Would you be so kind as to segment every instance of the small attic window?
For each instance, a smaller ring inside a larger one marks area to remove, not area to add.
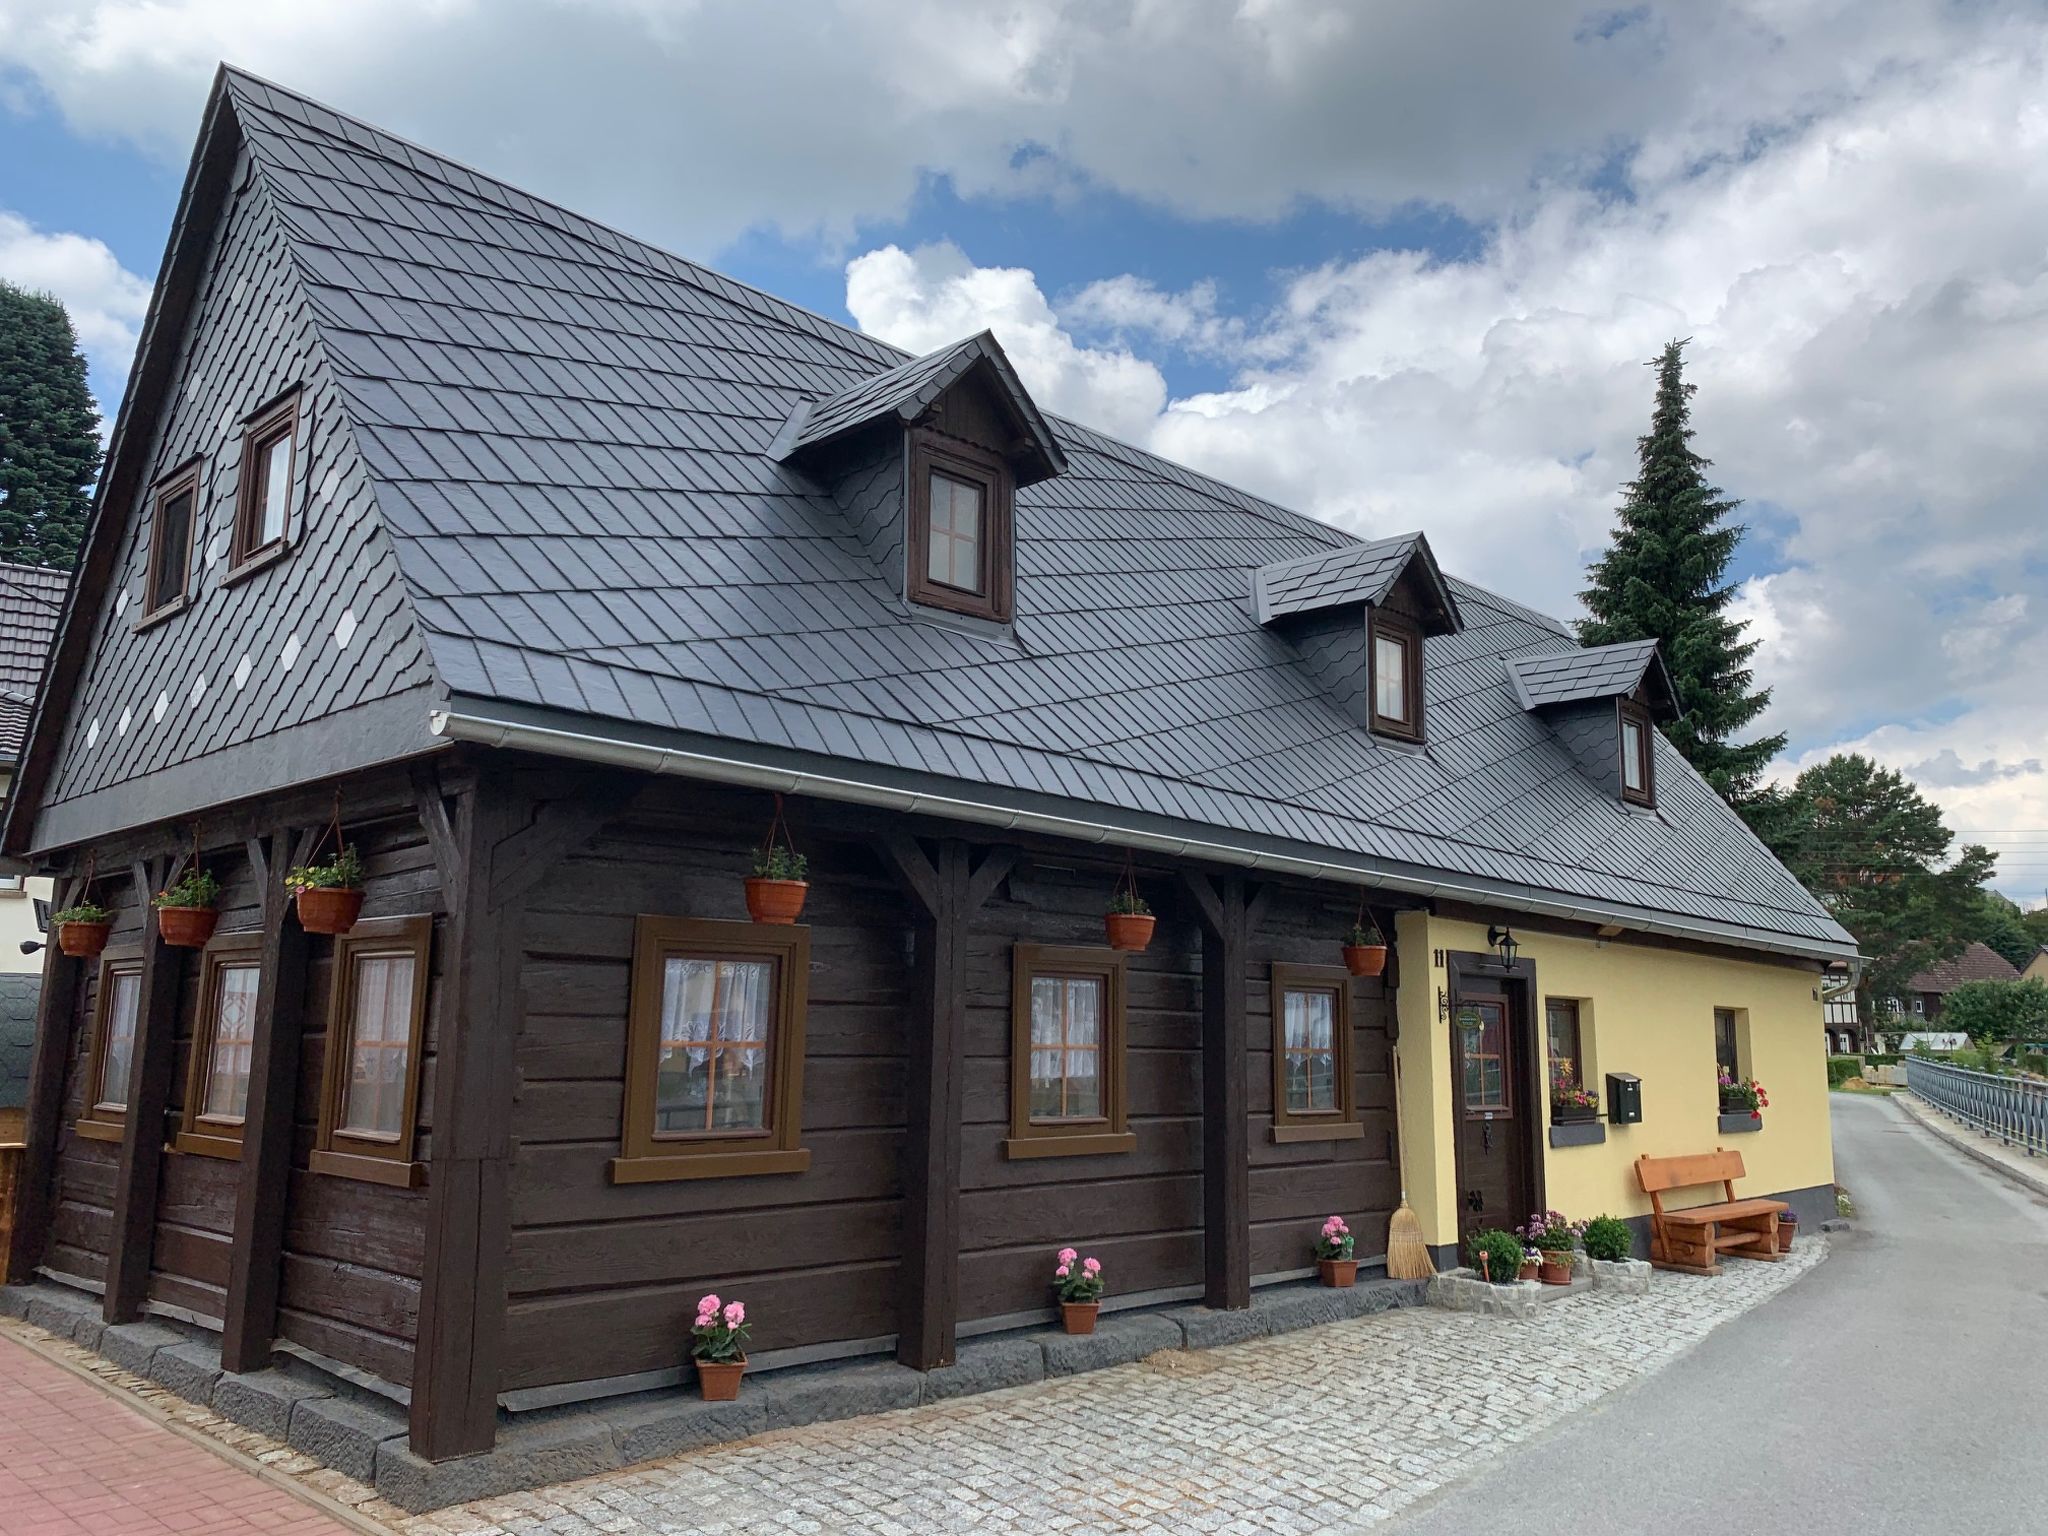
[[[250,418],[245,427],[231,559],[231,576],[260,558],[282,552],[290,533],[290,493],[294,478],[299,397],[295,391]]]
[[[1422,674],[1423,642],[1419,626],[1403,616],[1375,608],[1370,613],[1368,632],[1372,706],[1371,729],[1376,733],[1419,744],[1424,738],[1424,720]]]
[[[1631,699],[1619,702],[1619,718],[1622,798],[1630,803],[1646,807],[1655,807],[1654,761],[1652,750],[1653,723],[1648,710]]]
[[[1011,615],[1013,496],[1013,478],[1006,464],[995,454],[959,440],[920,430],[912,437],[909,496],[908,596],[912,602],[1004,623]]]
[[[160,483],[154,495],[141,625],[147,625],[184,607],[187,601],[201,469],[196,459]]]

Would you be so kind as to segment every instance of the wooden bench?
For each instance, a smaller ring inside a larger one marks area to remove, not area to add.
[[[1723,1253],[1770,1261],[1778,1260],[1777,1227],[1779,1214],[1789,1209],[1785,1202],[1759,1198],[1737,1199],[1733,1182],[1745,1174],[1741,1152],[1719,1149],[1712,1153],[1659,1158],[1640,1156],[1635,1165],[1641,1189],[1650,1196],[1653,1208],[1651,1258],[1657,1268],[1708,1276],[1719,1275],[1718,1256]],[[1664,1208],[1663,1195],[1670,1190],[1706,1186],[1721,1183],[1726,1199],[1716,1203],[1673,1210]]]

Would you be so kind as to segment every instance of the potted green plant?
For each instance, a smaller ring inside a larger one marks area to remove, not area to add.
[[[1484,1229],[1471,1234],[1466,1244],[1473,1272],[1491,1284],[1506,1285],[1518,1283],[1524,1254],[1524,1244],[1512,1233],[1498,1229]]]
[[[1105,916],[1107,942],[1112,949],[1129,952],[1140,952],[1147,948],[1153,933],[1156,920],[1149,907],[1133,886],[1120,889],[1113,895]]]
[[[355,845],[343,846],[329,862],[295,867],[286,874],[286,887],[294,893],[299,921],[305,932],[333,935],[346,934],[355,925],[364,901],[365,870]]]
[[[1518,1236],[1539,1254],[1539,1278],[1545,1285],[1565,1285],[1571,1282],[1580,1227],[1555,1210],[1532,1215],[1527,1225],[1517,1230]]]
[[[1625,1221],[1610,1215],[1601,1215],[1587,1222],[1581,1235],[1581,1241],[1590,1259],[1602,1262],[1618,1262],[1632,1257],[1634,1242],[1633,1233]]]
[[[701,1297],[692,1331],[691,1353],[697,1367],[702,1397],[707,1401],[731,1401],[736,1398],[747,1363],[745,1344],[750,1330],[743,1302],[724,1302],[714,1293]]]
[[[1054,1282],[1066,1332],[1073,1335],[1093,1335],[1104,1285],[1101,1262],[1092,1257],[1082,1258],[1073,1247],[1065,1247],[1058,1251]]]
[[[1719,1076],[1720,1111],[1724,1114],[1746,1113],[1754,1120],[1761,1121],[1761,1109],[1769,1107],[1767,1093],[1761,1084],[1753,1078],[1736,1079],[1724,1071]]]
[[[1320,1278],[1323,1286],[1335,1288],[1351,1288],[1356,1282],[1355,1238],[1341,1216],[1331,1215],[1323,1224],[1315,1249]]]
[[[104,949],[111,929],[112,912],[105,907],[88,899],[52,914],[49,920],[55,931],[60,953],[73,958],[90,958],[98,956]]]
[[[1565,1057],[1553,1060],[1551,1089],[1552,1123],[1561,1124],[1590,1122],[1598,1117],[1599,1097],[1579,1085],[1573,1061]]]
[[[793,925],[800,915],[807,895],[807,857],[796,852],[785,842],[771,842],[756,854],[753,874],[745,882],[746,905],[753,921],[760,924]]]
[[[203,948],[211,938],[218,923],[217,905],[221,889],[220,880],[210,872],[194,864],[179,880],[152,897],[161,936],[165,943],[178,947]]]
[[[1791,1251],[1797,1234],[1798,1220],[1796,1213],[1789,1210],[1779,1213],[1777,1231],[1778,1252],[1787,1253]]]
[[[1343,947],[1343,958],[1350,975],[1361,977],[1375,977],[1382,974],[1387,959],[1387,951],[1383,935],[1368,917],[1353,925]]]

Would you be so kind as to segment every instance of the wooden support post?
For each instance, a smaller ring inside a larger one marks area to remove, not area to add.
[[[163,871],[137,863],[131,871],[142,915],[142,952],[136,1032],[130,1065],[119,1165],[116,1172],[103,1315],[108,1325],[135,1321],[146,1298],[153,1251],[161,1161],[166,1135],[166,1116],[175,1056],[175,1032],[185,952],[164,942],[148,898],[175,877],[178,860]]]
[[[637,801],[619,775],[596,776],[555,799],[539,801],[507,775],[486,774],[460,788],[455,817],[447,816],[443,787],[424,769],[418,782],[420,815],[436,854],[448,920],[442,941],[422,1281],[409,1418],[411,1450],[426,1459],[441,1460],[488,1450],[495,1440],[505,1318],[521,949],[524,898],[560,861]]]
[[[1195,870],[1182,873],[1203,922],[1203,1021],[1202,1032],[1204,1251],[1204,1301],[1211,1309],[1246,1309],[1250,1304],[1249,1105],[1248,1088],[1249,1016],[1248,1012],[1249,938],[1264,910],[1265,891],[1248,891],[1244,878],[1232,872],[1215,881]]]
[[[15,1213],[7,1251],[0,1255],[0,1280],[28,1284],[46,1249],[54,1196],[56,1153],[63,1116],[67,1068],[72,1058],[83,977],[88,963],[63,956],[53,927],[47,942],[27,1096],[24,1148],[17,1177]],[[63,880],[57,884],[54,911],[70,905],[81,889],[76,880]]]
[[[908,1046],[908,1137],[904,1154],[904,1225],[897,1356],[901,1363],[919,1371],[954,1363],[959,1315],[960,1194],[965,1045],[967,932],[969,921],[1015,863],[1015,850],[994,848],[971,868],[967,844],[956,838],[941,839],[935,860],[907,833],[897,833],[883,844],[884,855],[916,902],[915,973]]]
[[[281,826],[267,841],[249,838],[248,854],[263,894],[263,940],[228,1281],[221,1352],[223,1369],[237,1373],[260,1369],[267,1363],[276,1329],[299,1070],[309,943],[293,913],[283,877],[291,866],[306,862],[316,835]]]

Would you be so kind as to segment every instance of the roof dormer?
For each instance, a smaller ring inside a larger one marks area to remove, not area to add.
[[[1656,806],[1655,734],[1657,725],[1679,719],[1682,713],[1674,683],[1654,640],[1642,640],[1508,659],[1506,675],[1523,708],[1543,717],[1593,780],[1629,803],[1648,809]]]
[[[1062,472],[1066,462],[1057,441],[992,335],[987,331],[801,406],[783,430],[775,456],[820,477],[853,521],[859,536],[888,575],[893,589],[911,604],[1006,623],[1014,610],[1014,491]]]
[[[1381,737],[1418,744],[1426,739],[1425,638],[1456,632],[1463,626],[1455,600],[1422,534],[1416,533],[1323,551],[1263,567],[1254,573],[1252,595],[1256,621],[1287,636],[1322,689],[1359,724]]]

